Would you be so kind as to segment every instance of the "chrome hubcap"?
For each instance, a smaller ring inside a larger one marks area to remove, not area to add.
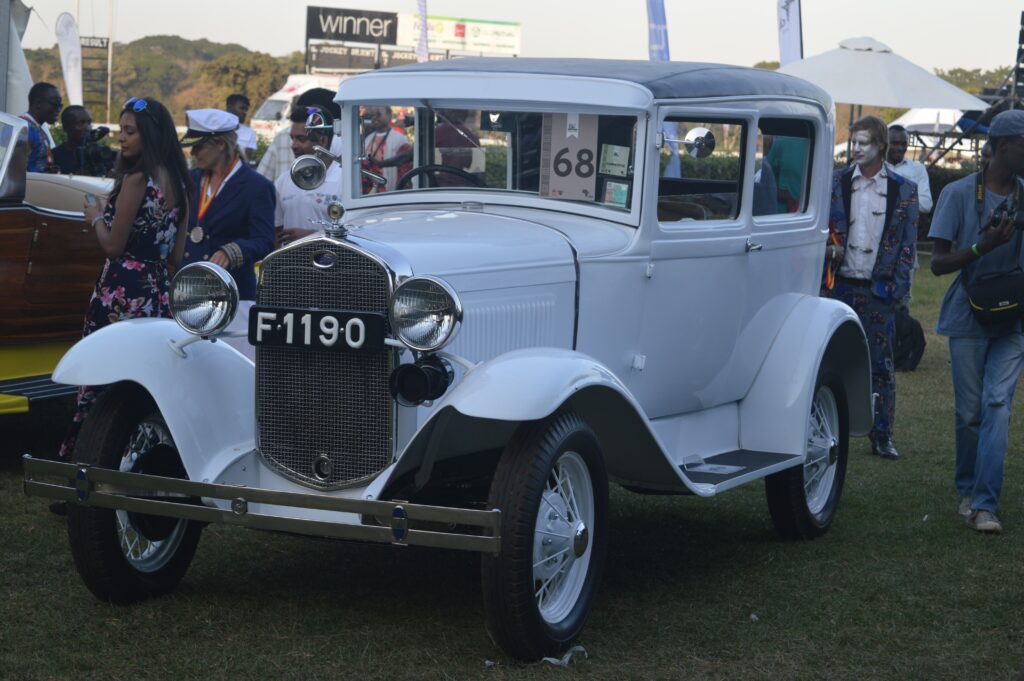
[[[565,619],[576,604],[585,583],[591,557],[591,545],[588,527],[594,523],[594,497],[589,470],[579,453],[569,451],[562,454],[553,467],[542,495],[535,526],[533,561],[532,567],[535,597],[541,617],[549,623],[558,623]]]
[[[818,388],[812,403],[807,432],[807,451],[803,469],[805,496],[810,514],[820,519],[830,497],[835,478],[839,452],[839,418],[838,407],[832,389],[823,385]]]

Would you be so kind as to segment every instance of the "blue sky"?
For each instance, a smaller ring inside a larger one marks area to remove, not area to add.
[[[871,36],[890,46],[894,51],[928,69],[961,67],[989,69],[1014,63],[1023,5],[1017,0],[982,0],[971,3],[931,0],[802,0],[805,57],[829,50],[846,37]],[[299,2],[279,0],[25,0],[37,10],[23,42],[27,48],[54,45],[53,26],[60,12],[79,12],[82,35],[107,35],[108,5],[114,4],[114,40],[127,42],[147,35],[176,34],[190,39],[205,38],[220,42],[234,42],[275,55],[304,49],[305,5],[415,13],[416,0],[380,0],[373,3],[357,0]],[[520,22],[522,29],[522,57],[598,57],[647,59],[646,1],[625,0],[615,3],[593,0],[523,0],[496,2],[476,0],[428,0],[429,15]],[[749,65],[757,61],[778,59],[775,0],[665,0],[672,59],[683,61],[705,61]]]

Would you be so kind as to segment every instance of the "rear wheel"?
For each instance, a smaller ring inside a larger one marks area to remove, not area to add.
[[[68,535],[76,568],[89,590],[100,599],[117,603],[128,603],[173,590],[187,571],[199,541],[201,525],[193,521],[145,515],[125,511],[68,504]],[[107,390],[100,395],[82,426],[75,448],[74,461],[110,469],[182,478],[186,477],[178,452],[165,422],[149,396],[139,387],[121,385]]]
[[[608,484],[597,437],[577,414],[562,412],[541,421],[522,425],[507,447],[499,463],[490,491],[490,505],[501,510],[501,554],[482,558],[483,590],[490,634],[511,657],[528,660],[565,651],[582,630],[602,573],[607,543]]]
[[[807,424],[804,464],[766,477],[766,492],[770,513],[777,531],[784,537],[795,539],[812,539],[828,531],[837,510],[845,478],[849,437],[847,400],[842,380],[837,374],[822,367],[819,372]]]

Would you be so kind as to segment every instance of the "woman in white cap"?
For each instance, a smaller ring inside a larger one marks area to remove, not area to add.
[[[84,206],[84,220],[92,226],[107,257],[88,305],[83,336],[115,322],[136,317],[171,317],[168,302],[169,279],[168,262],[178,264],[182,257],[189,204],[195,188],[179,145],[172,117],[161,103],[149,98],[132,98],[125,103],[120,116],[120,152],[115,168],[115,186],[105,206],[90,202]],[[78,431],[100,389],[87,386],[80,388],[71,430],[61,447],[59,457],[64,460],[72,455]]]
[[[247,329],[248,311],[255,299],[256,283],[254,265],[272,251],[274,246],[274,219],[276,200],[273,184],[241,160],[237,142],[238,117],[214,108],[187,111],[188,130],[181,143],[192,146],[191,154],[196,166],[191,175],[199,190],[191,202],[183,263],[208,261],[227,269],[236,281],[242,303],[231,328]],[[232,346],[251,355],[251,348],[244,339]]]

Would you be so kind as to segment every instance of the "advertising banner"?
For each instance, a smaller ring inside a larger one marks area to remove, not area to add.
[[[344,41],[395,45],[398,32],[398,15],[393,13],[348,9],[308,6],[307,13],[306,41],[319,40]],[[402,44],[414,45],[414,41]]]
[[[449,50],[457,52],[474,52],[492,55],[518,55],[521,51],[521,28],[520,23],[457,18],[427,16],[427,42],[431,50]],[[398,44],[412,46],[417,45],[420,39],[421,22],[418,14],[400,14],[398,25]]]
[[[377,68],[377,47],[368,46],[364,47],[338,44],[328,41],[309,40],[307,47],[308,66],[313,72],[360,71],[367,71]]]

